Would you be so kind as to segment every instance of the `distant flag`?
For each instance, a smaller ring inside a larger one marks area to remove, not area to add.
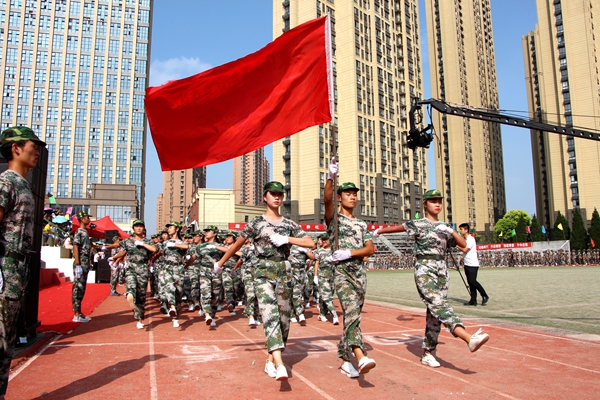
[[[526,232],[529,233],[531,233],[530,227],[528,225],[526,228]]]
[[[499,237],[503,237],[503,232],[501,231],[499,235]]]
[[[511,236],[516,236],[516,232],[515,229],[512,229],[511,234]]]
[[[49,196],[48,201],[49,199],[49,204],[51,205],[55,205],[57,204],[55,199],[54,196],[50,195],[52,196]]]
[[[546,234],[546,230],[544,226],[541,226],[541,230],[543,234]]]
[[[562,222],[561,224],[560,222],[557,226],[558,229],[563,230]]]
[[[420,218],[420,213],[417,211],[415,214],[415,218],[418,219]]]
[[[595,246],[595,242],[592,238],[591,240],[591,245],[594,249]]]

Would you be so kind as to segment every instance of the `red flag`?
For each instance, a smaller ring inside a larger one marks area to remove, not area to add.
[[[331,121],[329,65],[329,34],[326,16],[303,24],[285,33],[262,49],[243,58],[184,79],[169,82],[159,87],[149,87],[146,92],[145,104],[153,140],[156,147],[163,171],[193,168],[220,162],[248,153],[284,137],[292,135],[308,127]]]
[[[595,242],[592,238],[591,240],[591,245],[594,249],[595,246]]]

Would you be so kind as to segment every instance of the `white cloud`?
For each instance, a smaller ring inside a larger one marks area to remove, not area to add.
[[[180,57],[178,58],[173,58],[162,61],[163,60],[156,60],[151,62],[150,71],[150,86],[158,86],[172,80],[179,79],[194,75],[213,67],[210,64],[203,62],[198,58],[192,58]]]

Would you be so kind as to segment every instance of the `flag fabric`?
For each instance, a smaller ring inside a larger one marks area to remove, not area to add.
[[[591,245],[594,249],[595,246],[595,242],[594,239],[590,239],[591,241]]]
[[[511,236],[516,236],[516,232],[515,229],[512,229],[511,234]]]
[[[499,237],[502,237],[503,236],[503,232],[501,231],[499,235]]]
[[[545,226],[541,226],[541,230],[543,234],[546,234],[546,231]]]
[[[55,205],[57,204],[55,199],[54,196],[49,196],[48,201],[49,199],[49,204],[51,205]]]
[[[531,233],[530,227],[528,225],[526,228],[526,232],[529,233]]]
[[[557,226],[558,229],[563,230],[562,222],[561,224],[560,222]]]
[[[330,122],[332,118],[332,92],[330,41],[328,16],[306,22],[288,31],[262,49],[238,60],[225,64],[184,79],[172,81],[160,86],[147,88],[145,101],[146,111],[153,139],[163,171],[186,169],[218,163],[243,155],[314,125]]]
[[[415,214],[415,219],[419,219],[420,217],[420,213],[417,211]]]

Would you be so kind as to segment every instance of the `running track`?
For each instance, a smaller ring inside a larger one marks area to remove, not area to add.
[[[436,358],[443,366],[435,369],[420,365],[421,341],[425,320],[423,311],[368,303],[364,309],[362,329],[369,356],[377,360],[377,368],[353,381],[339,372],[335,349],[343,327],[317,321],[314,307],[307,311],[308,323],[305,327],[293,325],[284,358],[290,378],[287,382],[277,382],[263,372],[266,356],[262,326],[255,329],[248,327],[239,307],[237,316],[232,317],[226,312],[218,313],[217,328],[209,328],[197,314],[184,312],[179,329],[173,328],[169,319],[158,312],[157,303],[149,299],[149,329],[137,330],[124,297],[109,297],[92,313],[93,320],[76,328],[71,334],[57,336],[37,353],[12,371],[6,399],[89,399],[112,398],[155,399],[266,399],[285,397],[291,399],[438,399],[442,398],[517,399],[588,399],[597,398],[600,385],[600,342],[550,333],[546,331],[465,319],[468,331],[474,331],[481,325],[491,336],[490,341],[476,353],[470,353],[466,345],[446,332],[442,332]]]

